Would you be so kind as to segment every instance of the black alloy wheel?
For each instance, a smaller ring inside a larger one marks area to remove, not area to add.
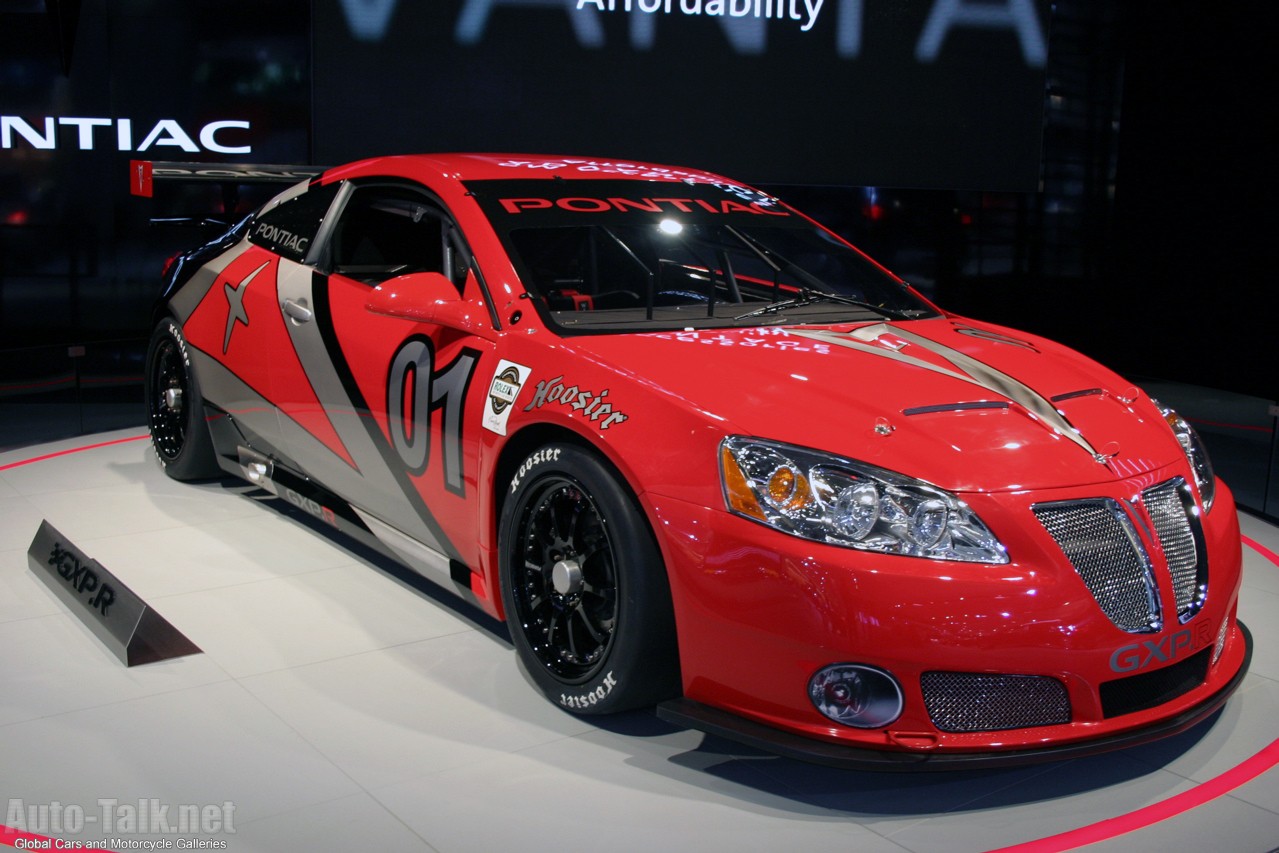
[[[512,588],[517,616],[537,660],[558,677],[570,682],[589,678],[606,658],[617,623],[618,585],[613,546],[594,500],[572,479],[557,475],[541,479],[520,520],[522,563],[515,568]]]
[[[151,390],[148,398],[151,434],[158,454],[164,459],[171,462],[179,457],[186,441],[188,415],[186,407],[189,396],[187,373],[177,341],[167,334],[157,344],[153,357]]]
[[[498,523],[503,604],[513,642],[527,675],[551,701],[576,714],[603,714],[648,706],[679,694],[681,685],[670,587],[660,552],[642,509],[616,470],[597,453],[576,443],[550,443],[529,454],[506,482],[508,495]]]
[[[154,450],[166,473],[176,480],[190,480],[217,477],[222,473],[215,454],[204,411],[204,401],[196,378],[190,364],[187,347],[178,323],[172,319],[165,319],[155,329],[148,348],[145,388],[149,429]]]

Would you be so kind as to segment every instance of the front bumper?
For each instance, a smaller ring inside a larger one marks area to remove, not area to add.
[[[907,752],[865,748],[801,736],[755,722],[683,697],[663,702],[656,707],[657,716],[666,722],[700,731],[787,758],[843,769],[863,771],[916,772],[1002,768],[1079,758],[1145,744],[1189,730],[1219,711],[1245,678],[1252,655],[1252,637],[1245,625],[1238,621],[1237,627],[1244,645],[1244,660],[1234,676],[1210,695],[1174,716],[1135,730],[1079,742],[1010,750],[973,752]]]
[[[856,767],[1000,766],[1092,754],[1164,737],[1193,726],[1223,705],[1245,675],[1252,649],[1246,630],[1235,621],[1243,561],[1233,499],[1222,484],[1214,511],[1204,518],[1200,543],[1208,563],[1208,588],[1201,608],[1182,617],[1165,607],[1163,625],[1152,633],[1127,631],[1114,624],[1030,507],[1040,501],[1082,499],[1100,494],[1135,499],[1176,472],[1164,470],[1126,481],[1030,494],[973,495],[970,502],[1008,547],[1011,561],[1004,566],[983,566],[856,552],[787,537],[762,525],[689,503],[657,499],[652,502],[670,572],[680,643],[685,698],[664,705],[659,713],[669,720],[807,760]],[[808,697],[809,679],[822,667],[842,663],[867,665],[892,674],[905,697],[903,714],[885,729],[861,729],[838,725],[817,712]],[[1052,682],[1068,700],[1064,716],[1040,716],[1018,696],[972,699],[963,709],[970,717],[940,719],[929,703],[938,696],[934,675]],[[1143,521],[1141,535],[1154,561],[1160,600],[1173,601],[1172,583],[1154,527]],[[1005,725],[1001,711],[1032,709]]]

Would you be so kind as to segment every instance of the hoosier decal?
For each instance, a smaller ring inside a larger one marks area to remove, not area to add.
[[[606,389],[597,393],[582,389],[576,385],[565,386],[563,375],[547,380],[540,381],[537,386],[533,398],[524,409],[525,412],[550,404],[558,404],[579,412],[597,424],[601,430],[607,430],[612,426],[628,420],[629,416],[614,409],[610,402],[604,400],[610,392]]]

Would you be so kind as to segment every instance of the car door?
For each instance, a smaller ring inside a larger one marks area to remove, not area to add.
[[[338,186],[312,189],[302,183],[277,197],[248,224],[247,239],[228,250],[211,266],[220,265],[208,288],[189,309],[182,329],[196,357],[204,398],[231,416],[246,444],[268,452],[283,444],[274,391],[282,377],[281,366],[287,364],[294,369],[290,381],[302,379],[302,368],[293,357],[288,325],[280,320],[277,295],[279,279],[301,268],[323,217],[335,198]],[[180,314],[185,293],[177,301]]]
[[[467,420],[472,382],[483,362],[493,360],[494,333],[464,240],[446,211],[422,188],[406,182],[350,183],[339,196],[307,264],[283,269],[278,281],[279,308],[307,380],[300,382],[284,358],[272,369],[284,444],[295,465],[351,504],[374,533],[416,568],[454,574],[460,566],[478,566],[476,473],[479,447]],[[439,323],[432,308],[449,303],[453,321]]]

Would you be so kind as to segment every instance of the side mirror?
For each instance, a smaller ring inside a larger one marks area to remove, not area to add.
[[[479,333],[491,327],[488,316],[482,307],[461,299],[455,286],[446,276],[437,272],[407,274],[392,278],[382,283],[372,291],[365,307],[371,313],[447,327],[471,333]]]

